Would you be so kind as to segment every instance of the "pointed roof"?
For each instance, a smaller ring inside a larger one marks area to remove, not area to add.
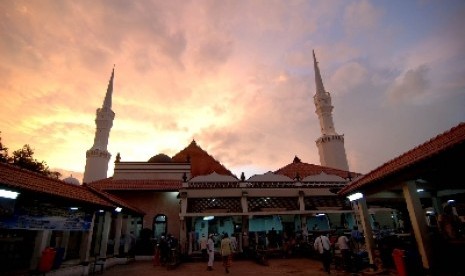
[[[207,175],[215,172],[219,174],[225,175],[229,175],[235,177],[230,170],[229,170],[211,156],[204,150],[193,140],[187,147],[172,157],[173,162],[186,162],[186,161],[191,163],[191,176],[194,177],[201,175]]]
[[[194,183],[199,182],[203,183],[208,182],[239,182],[239,180],[235,177],[228,175],[219,174],[215,172],[210,173],[212,174],[204,175],[200,175],[192,178],[189,182]]]
[[[103,108],[107,108],[111,109],[112,103],[113,84],[114,76],[114,70],[115,68],[113,67],[112,73],[111,75],[107,89],[107,90],[103,105]]]
[[[263,174],[256,174],[251,177],[246,181],[251,182],[293,182],[293,179],[285,175],[280,174],[276,174],[270,171]]]
[[[346,180],[349,176],[353,178],[361,174],[328,167],[301,162],[301,160],[296,156],[293,161],[293,162],[275,171],[275,175],[276,174],[286,175],[292,179],[295,179],[297,175],[301,179],[305,178],[312,175],[319,175],[323,172],[328,175],[335,175],[340,177]]]
[[[323,94],[326,92],[324,87],[322,79],[316,58],[314,49],[313,52],[314,66],[315,76],[316,94]]]

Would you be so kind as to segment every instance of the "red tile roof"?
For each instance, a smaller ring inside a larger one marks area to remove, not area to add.
[[[336,175],[345,179],[349,177],[353,178],[360,175],[360,174],[323,166],[311,164],[301,162],[301,160],[296,156],[293,161],[293,162],[281,168],[274,172],[275,174],[279,174],[287,176],[292,179],[295,179],[297,175],[302,179],[308,176],[313,175],[319,175],[322,171],[329,175]]]
[[[192,141],[187,147],[172,157],[173,162],[185,162],[189,159],[191,163],[191,177],[202,175],[206,175],[210,174],[214,172],[225,175],[230,175],[235,177],[230,170],[226,169],[221,163],[216,160],[200,147],[199,147],[195,141]]]
[[[385,163],[379,167],[351,183],[342,189],[339,194],[344,195],[369,184],[384,178],[395,174],[402,169],[413,165],[446,151],[450,150],[459,145],[465,143],[465,123],[461,123],[448,131],[441,134],[399,156]]]
[[[128,209],[136,213],[141,214],[145,214],[145,212],[138,208],[131,205],[127,203],[123,200],[114,195],[108,193],[104,191],[98,189],[89,185],[85,184],[86,187],[91,190],[95,193],[99,194],[102,197],[111,202],[124,209]]]
[[[116,180],[111,177],[106,179],[99,180],[86,185],[101,190],[149,190],[172,191],[176,191],[182,187],[182,180],[167,180],[145,179],[118,179]]]
[[[7,164],[0,164],[0,185],[6,187],[20,191],[26,191],[46,194],[67,199],[74,200],[106,207],[114,207],[111,203],[100,197],[89,190],[82,186],[74,185],[66,183],[60,180],[53,179],[40,174],[29,171]]]

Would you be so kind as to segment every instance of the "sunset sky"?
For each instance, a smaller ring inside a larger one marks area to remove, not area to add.
[[[145,161],[160,152],[173,156],[195,139],[200,146],[237,175],[244,171],[247,176],[276,170],[292,161],[296,154],[305,163],[320,164],[315,140],[321,135],[313,101],[315,91],[312,48],[316,53],[326,90],[331,93],[336,131],[345,135],[345,145],[351,171],[366,173],[402,153],[447,130],[465,120],[465,1],[283,1],[264,0],[238,1],[164,1],[42,1],[18,1],[2,0],[0,4],[0,127],[2,142],[12,151],[29,143],[35,151],[35,158],[46,161],[52,170],[61,170],[65,178],[71,174],[81,180],[85,164],[85,152],[92,146],[95,132],[95,111],[102,105],[112,68],[116,64],[112,110],[116,113],[108,148],[112,156],[108,177],[113,174],[113,163],[117,152],[121,153],[122,161]]]

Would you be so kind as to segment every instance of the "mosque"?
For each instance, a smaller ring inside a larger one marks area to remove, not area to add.
[[[179,249],[184,256],[198,253],[198,238],[203,235],[227,233],[236,238],[239,252],[270,248],[270,231],[276,232],[280,238],[310,241],[317,232],[356,227],[363,230],[369,263],[376,264],[374,236],[381,226],[399,230],[394,237],[399,240],[415,241],[423,268],[456,271],[460,271],[461,258],[465,249],[465,240],[460,240],[457,235],[446,241],[438,238],[438,228],[440,216],[453,214],[461,219],[462,234],[465,230],[465,190],[461,181],[465,154],[465,122],[402,154],[364,175],[349,170],[344,144],[344,136],[337,133],[333,121],[331,95],[325,90],[316,58],[313,52],[316,91],[313,98],[320,125],[321,136],[316,140],[321,165],[305,163],[297,156],[279,168],[247,178],[243,173],[238,177],[206,151],[194,140],[171,157],[161,153],[142,161],[124,160],[124,153],[116,155],[113,176],[106,177],[111,155],[107,149],[115,114],[112,110],[113,84],[115,73],[113,69],[102,107],[96,110],[96,131],[93,145],[86,153],[85,173],[82,185],[75,178],[69,177],[63,180],[54,179],[8,164],[0,163],[0,258],[6,263],[0,267],[0,274],[14,272],[21,276],[31,272],[45,273],[54,269],[54,275],[87,275],[95,272],[98,264],[102,271],[107,267],[128,262],[134,256],[152,259],[153,250],[152,241],[169,234],[179,241]],[[391,250],[387,248],[387,263],[392,265]],[[46,258],[53,251],[56,257]]]
[[[161,153],[150,158],[146,161],[126,161],[123,154],[117,153],[113,176],[107,178],[108,163],[111,156],[107,149],[111,129],[115,114],[111,109],[113,89],[114,69],[111,76],[102,108],[96,110],[96,132],[93,146],[86,153],[86,164],[83,182],[90,187],[119,197],[134,206],[145,212],[145,216],[133,220],[133,228],[136,236],[144,229],[150,229],[153,238],[158,239],[163,235],[170,234],[179,238],[183,253],[190,253],[196,249],[196,241],[202,234],[217,233],[225,233],[236,236],[242,247],[242,241],[254,236],[257,243],[265,247],[267,240],[258,239],[273,228],[282,235],[290,236],[297,235],[305,237],[315,230],[327,230],[339,227],[352,227],[356,222],[351,206],[345,198],[337,195],[337,191],[361,174],[349,171],[344,144],[344,136],[337,133],[333,121],[331,95],[325,90],[316,57],[313,52],[316,91],[314,101],[321,128],[321,137],[316,140],[321,165],[309,164],[304,162],[297,156],[289,163],[276,170],[246,178],[243,173],[239,178],[207,152],[195,140],[172,157]]]

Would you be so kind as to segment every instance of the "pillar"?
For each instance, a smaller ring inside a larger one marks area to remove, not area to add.
[[[300,215],[301,226],[302,234],[305,242],[306,240],[307,242],[308,235],[307,218],[307,216],[305,215]]]
[[[119,250],[120,246],[121,237],[122,231],[122,214],[120,213],[117,214],[115,229],[114,249],[114,256],[119,256],[120,254]]]
[[[416,183],[413,181],[403,182],[402,188],[408,211],[419,252],[422,258],[423,268],[430,269],[432,251],[431,250],[431,244],[428,236],[428,232],[425,214],[416,190]]]
[[[64,231],[63,234],[62,240],[60,246],[60,247],[64,248],[64,252],[63,259],[66,259],[67,250],[69,241],[70,233],[70,231]]]
[[[30,269],[34,271],[37,267],[42,254],[42,252],[45,248],[49,246],[52,233],[52,230],[39,230],[36,235],[35,242],[35,247],[34,247],[32,256],[30,264]]]
[[[103,227],[101,235],[101,245],[99,254],[100,258],[105,259],[106,259],[107,249],[109,236],[111,224],[111,212],[105,212],[103,224]]]
[[[299,196],[298,200],[299,208],[300,211],[305,211],[305,205],[304,198],[305,194],[304,191],[299,191]]]
[[[102,236],[103,227],[104,221],[104,213],[99,212],[95,214],[95,218],[97,225],[97,231],[95,235],[95,239],[94,248],[92,254],[93,255],[99,255],[100,251]]]
[[[80,247],[80,259],[82,263],[88,263],[90,259],[91,252],[91,248],[93,233],[94,225],[96,220],[96,216],[94,212],[89,230],[82,233],[82,237]],[[97,238],[97,234],[95,237]]]
[[[132,244],[133,236],[131,233],[131,227],[132,219],[131,215],[128,215],[124,223],[125,227],[124,228],[125,238],[126,236],[124,247],[124,254],[127,255],[128,255],[130,248],[130,247],[134,245]]]
[[[370,220],[370,216],[368,210],[367,204],[365,198],[361,198],[357,200],[358,212],[360,220],[362,225],[363,231],[365,238],[366,249],[369,257],[370,264],[374,264],[374,261],[373,250],[375,247],[372,228],[371,225]]]
[[[180,219],[180,231],[179,236],[180,234],[181,253],[184,254],[188,251],[188,243],[186,227],[186,217],[181,216]]]

